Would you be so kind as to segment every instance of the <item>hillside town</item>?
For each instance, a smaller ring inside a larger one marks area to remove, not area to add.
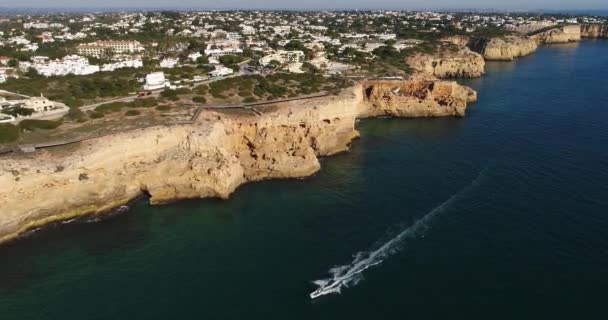
[[[577,24],[607,24],[606,17],[535,14],[385,11],[298,12],[282,11],[135,12],[32,15],[8,15],[0,18],[0,90],[20,96],[22,101],[3,98],[0,122],[15,122],[28,118],[46,119],[50,111],[57,116],[56,105],[62,105],[63,115],[70,115],[78,120],[104,116],[98,112],[105,103],[128,102],[145,97],[161,102],[174,103],[185,97],[197,104],[213,104],[247,103],[338,91],[350,79],[379,77],[402,78],[411,73],[411,66],[404,62],[413,53],[437,51],[438,39],[453,36],[499,36],[511,34],[529,34],[557,26]],[[46,99],[42,108],[31,102]],[[241,84],[238,91],[229,87]]]

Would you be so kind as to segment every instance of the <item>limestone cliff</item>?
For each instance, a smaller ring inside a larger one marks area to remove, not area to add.
[[[443,78],[466,77],[464,78],[478,77],[482,76],[484,72],[485,61],[480,54],[471,51],[465,47],[460,47],[455,50],[443,50],[435,54],[418,54],[408,58],[407,63],[414,69],[429,76]]]
[[[455,36],[451,36],[443,38],[440,40],[443,42],[451,43],[457,46],[462,47],[467,47],[472,39],[468,36],[464,35],[457,35]]]
[[[481,38],[473,39],[469,44],[471,49],[479,53],[487,60],[511,61],[516,58],[528,55],[536,51],[538,46],[535,40],[517,36],[510,35],[510,36],[487,38]]]
[[[256,108],[256,112],[226,112],[204,111],[194,124],[152,127],[89,140],[72,146],[70,151],[51,149],[28,155],[16,155],[0,159],[0,242],[9,240],[26,231],[48,223],[84,215],[99,214],[125,203],[143,194],[149,194],[151,204],[166,203],[177,199],[215,197],[226,198],[244,183],[273,178],[294,178],[310,176],[321,168],[318,157],[348,150],[350,142],[359,135],[354,126],[357,118],[381,115],[408,116],[463,116],[468,102],[474,100],[475,92],[452,82],[411,80],[407,81],[366,82],[355,86],[338,96],[297,101]]]
[[[541,32],[531,36],[530,38],[540,43],[546,44],[563,43],[575,42],[581,40],[581,25],[570,25],[568,26],[564,26]]]
[[[379,81],[381,82],[364,83],[365,93],[365,101],[368,106],[361,115],[366,117],[377,116],[418,117],[464,116],[468,103],[476,101],[477,97],[476,92],[470,88],[459,85],[455,82],[439,81]]]
[[[608,36],[608,25],[604,24],[585,24],[581,25],[581,36],[584,38],[607,38]]]

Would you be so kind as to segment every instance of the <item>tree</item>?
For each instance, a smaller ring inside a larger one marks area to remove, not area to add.
[[[29,68],[27,72],[24,74],[29,78],[36,78],[40,76],[37,70],[33,68]]]
[[[16,59],[12,59],[8,61],[7,66],[12,68],[16,68],[18,65],[18,61]]]
[[[209,62],[209,60],[207,56],[205,55],[202,56],[196,59],[197,63],[202,64],[208,64]]]

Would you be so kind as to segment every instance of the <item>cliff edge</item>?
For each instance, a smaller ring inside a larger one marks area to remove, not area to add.
[[[350,144],[359,134],[355,127],[356,118],[386,115],[409,117],[428,116],[463,116],[468,102],[475,100],[475,92],[454,82],[408,80],[403,81],[367,81],[356,85],[337,96],[281,103],[238,112],[203,111],[194,124],[150,127],[89,140],[71,146],[69,151],[53,148],[26,155],[17,155],[0,158],[0,242],[8,241],[27,231],[49,223],[85,215],[100,214],[124,204],[143,194],[149,195],[151,204],[167,203],[179,199],[212,197],[227,198],[242,184],[263,179],[307,177],[320,169],[319,156],[325,156],[348,150]]]
[[[407,62],[412,68],[425,75],[440,78],[470,78],[483,76],[484,72],[485,62],[483,57],[478,53],[472,51],[465,47],[458,47],[454,50],[443,50],[435,54],[417,54],[408,58]]]
[[[538,45],[535,40],[523,37],[510,35],[505,37],[479,38],[474,39],[468,44],[473,51],[480,53],[486,60],[511,61],[519,57],[525,56],[535,52],[537,49]]]

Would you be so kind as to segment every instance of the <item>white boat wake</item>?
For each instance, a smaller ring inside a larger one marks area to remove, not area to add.
[[[434,218],[465,194],[480,183],[482,177],[486,169],[483,169],[476,178],[467,186],[452,196],[447,200],[414,222],[414,224],[406,228],[394,237],[374,250],[359,252],[354,256],[354,260],[350,264],[334,267],[329,270],[330,278],[316,280],[312,282],[319,287],[314,292],[310,293],[310,298],[314,299],[324,295],[336,293],[341,293],[342,288],[346,288],[358,284],[363,278],[362,273],[369,268],[380,264],[386,259],[398,251],[405,240],[420,237],[428,230],[430,224]]]

